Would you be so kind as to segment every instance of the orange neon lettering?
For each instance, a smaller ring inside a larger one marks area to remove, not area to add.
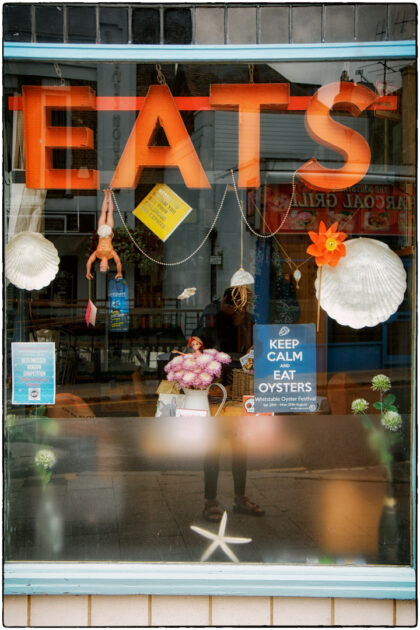
[[[376,94],[367,88],[347,82],[335,82],[322,87],[313,96],[306,113],[305,122],[308,134],[316,141],[323,145],[336,151],[343,156],[345,163],[343,167],[336,169],[332,169],[322,166],[314,157],[305,163],[297,172],[301,179],[308,187],[318,190],[342,190],[357,184],[364,176],[369,168],[371,153],[367,141],[357,132],[332,119],[329,111],[335,106],[345,107],[353,116],[357,116],[374,102],[377,98]]]
[[[44,189],[99,189],[99,180],[98,171],[84,169],[82,176],[78,169],[53,169],[52,149],[57,148],[68,149],[72,148],[87,149],[94,149],[93,131],[89,128],[83,127],[56,127],[51,125],[51,114],[53,110],[95,110],[95,94],[87,87],[65,86],[24,86],[22,90],[26,170],[26,184],[27,188]]]
[[[111,182],[111,188],[135,188],[144,167],[178,167],[187,187],[194,188],[210,188],[209,182],[169,89],[167,85],[155,85],[150,87],[142,108],[127,142]],[[160,124],[166,135],[169,146],[150,146],[158,123]]]
[[[228,84],[226,85],[210,85],[210,101],[212,106],[224,106],[225,109],[238,108],[239,114],[238,173],[238,187],[259,187],[260,183],[260,112],[262,108],[277,109],[286,109],[289,101],[289,84]]]

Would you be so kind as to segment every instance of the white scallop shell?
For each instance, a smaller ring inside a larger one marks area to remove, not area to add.
[[[398,255],[389,248],[387,244],[377,240],[366,238],[356,238],[344,243],[346,247],[346,255],[340,259],[336,267],[324,265],[322,272],[320,304],[324,311],[341,325],[345,325],[356,329],[374,326],[385,321],[396,311],[403,300],[406,288],[406,273],[402,262]],[[320,271],[319,267],[315,284],[317,299],[319,285]]]
[[[7,278],[12,284],[21,289],[32,290],[38,290],[50,284],[56,275],[58,271],[60,261],[57,250],[53,244],[40,233],[36,232],[25,231],[16,234],[7,244],[5,248],[5,274]]]

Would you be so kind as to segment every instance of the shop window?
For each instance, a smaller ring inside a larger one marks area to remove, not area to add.
[[[96,8],[92,6],[85,6],[69,5],[67,7],[68,25],[68,43],[94,43],[97,41],[96,32]]]
[[[218,8],[196,7],[196,14],[195,37],[195,44],[224,44],[224,34],[225,10],[222,8]]]
[[[112,43],[119,44],[128,43],[128,10],[124,7],[112,7],[100,6],[100,39],[101,43]]]
[[[321,42],[322,26],[321,21],[322,11],[322,7],[313,5],[303,5],[301,6],[293,5],[292,10],[292,39],[293,43],[304,43]]]
[[[349,42],[354,40],[354,5],[331,5],[324,5],[325,19],[325,29],[324,38],[326,42]]]
[[[228,36],[228,43],[233,44],[253,44],[257,43],[256,38],[256,9],[253,7],[228,7],[227,12]]]
[[[41,42],[63,42],[63,6],[40,5],[35,7],[35,19],[36,41]]]
[[[356,37],[358,41],[379,41],[388,39],[388,24],[387,17],[388,5],[384,4],[378,4],[372,5],[368,4],[366,5],[357,5],[356,10]]]
[[[12,178],[6,192],[6,262],[5,557],[9,561],[228,562],[307,565],[411,565],[413,550],[412,464],[414,335],[415,181],[414,138],[416,69],[412,59],[255,63],[252,69],[248,63],[95,63],[61,64],[67,85],[51,85],[51,62],[5,61],[4,123],[15,142],[6,144],[5,169],[25,170],[27,187]],[[257,117],[239,116],[235,103],[262,88],[267,99]],[[315,139],[313,114],[327,117],[334,101],[332,137]],[[47,135],[32,113],[46,98],[52,110]],[[229,548],[211,546],[202,529],[214,536],[225,524]],[[48,169],[39,169],[39,139],[47,140]],[[392,78],[392,90],[383,94],[383,67]],[[16,149],[27,139],[30,135],[24,164]],[[55,148],[64,135],[74,146]],[[358,97],[360,107],[349,109],[347,100]],[[352,161],[356,142],[363,159]],[[29,230],[29,245],[18,246]],[[158,83],[158,69],[167,83]]]
[[[191,44],[192,40],[192,25],[191,10],[186,8],[177,8],[164,9],[164,42],[167,44]]]
[[[139,8],[135,7],[132,11],[132,44],[159,44],[160,40],[160,12],[158,9],[148,8]]]
[[[260,10],[261,37],[260,42],[269,44],[274,43],[289,43],[289,20],[290,8],[285,6],[273,8],[269,7],[261,7]]]
[[[32,40],[32,30],[31,9],[31,5],[22,5],[5,4],[3,8],[3,23],[4,37],[6,41],[29,42]]]

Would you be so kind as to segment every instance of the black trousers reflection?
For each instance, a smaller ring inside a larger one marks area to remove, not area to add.
[[[242,496],[245,494],[246,479],[247,459],[246,448],[245,443],[237,439],[231,438],[232,456],[232,470],[234,490],[235,495]],[[204,460],[204,492],[206,500],[215,500],[217,495],[218,478],[220,467],[220,448],[209,450],[206,454]]]

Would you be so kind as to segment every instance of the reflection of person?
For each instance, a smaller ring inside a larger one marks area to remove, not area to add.
[[[247,309],[250,302],[250,292],[248,292],[248,301],[243,310],[239,311],[234,305],[232,297],[233,289],[229,288],[225,292],[222,300],[220,312],[215,316],[215,328],[217,336],[217,346],[221,351],[230,353],[241,352],[252,345],[252,321]],[[254,503],[245,495],[247,459],[246,444],[238,435],[239,428],[238,423],[239,417],[234,417],[230,419],[224,416],[218,426],[225,423],[232,450],[232,472],[235,498],[233,507],[234,511],[255,516],[262,516],[265,512],[260,506]],[[210,445],[204,460],[204,486],[205,504],[202,516],[210,521],[221,521],[223,511],[217,500],[217,491],[220,462],[220,441],[216,444]]]
[[[251,296],[251,292],[247,290],[248,299],[243,309],[239,310],[235,305],[233,297],[234,289],[230,288],[225,290],[221,303],[219,313],[215,316],[216,342],[217,347],[222,351],[230,353],[245,353],[252,345],[252,328],[253,322],[248,312]]]
[[[184,353],[177,350],[173,350],[173,354],[174,353],[182,355],[192,354],[196,358],[202,354],[204,349],[204,343],[199,337],[195,336],[191,336],[188,340],[188,347],[192,349],[192,353]]]
[[[101,214],[99,219],[97,232],[99,237],[99,241],[96,249],[89,258],[86,265],[86,278],[90,280],[94,277],[91,272],[91,268],[97,257],[100,259],[100,272],[107,272],[109,268],[108,260],[114,259],[117,269],[117,273],[115,279],[122,279],[122,267],[120,259],[118,255],[113,248],[112,244],[113,230],[114,225],[113,210],[114,210],[112,201],[111,190],[108,189],[104,191],[105,194],[101,209]]]

